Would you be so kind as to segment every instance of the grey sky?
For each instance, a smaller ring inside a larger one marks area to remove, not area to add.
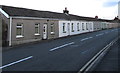
[[[117,5],[119,0],[1,0],[0,3],[0,5],[5,5],[19,7],[27,8],[31,9],[42,10],[49,11],[58,12],[62,13],[63,10],[66,6],[70,12],[70,14],[73,14],[81,16],[94,17],[95,17],[97,14],[99,18],[109,19],[113,19],[114,17],[118,15],[118,5]]]

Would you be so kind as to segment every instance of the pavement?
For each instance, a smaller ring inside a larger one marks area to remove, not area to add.
[[[0,67],[3,71],[3,72],[8,71],[74,71],[74,72],[78,71],[96,54],[104,47],[114,39],[117,37],[118,37],[118,33],[120,33],[120,32],[118,32],[120,29],[107,29],[109,30],[104,30],[90,33],[82,34],[75,36],[69,37],[53,40],[46,42],[38,43],[27,45],[22,45],[24,46],[10,48],[10,50],[4,51],[2,54],[2,59],[3,63],[2,67]]]
[[[109,72],[114,72],[115,73],[120,72],[119,67],[120,67],[119,62],[120,62],[119,58],[120,54],[119,55],[120,49],[120,38],[110,49],[108,52],[101,61],[96,67],[94,70],[95,71],[101,71],[106,72],[104,71]]]

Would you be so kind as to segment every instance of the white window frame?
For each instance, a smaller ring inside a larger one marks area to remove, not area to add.
[[[84,23],[82,23],[82,30],[86,30],[84,28]]]
[[[62,28],[63,26],[63,33],[66,33],[65,24],[64,22]]]
[[[50,26],[51,28],[52,26],[51,33],[52,34],[54,34],[55,33],[54,24],[53,22]]]
[[[80,31],[80,26],[78,22],[77,25],[77,31]]]
[[[92,30],[92,23],[90,23],[90,30]]]
[[[38,33],[35,32],[34,36],[35,35],[40,35],[40,23],[36,23],[35,26],[35,31],[37,26],[38,28]],[[36,26],[36,24],[37,24],[37,25]]]
[[[20,38],[24,37],[23,34],[23,23],[18,23],[16,26],[16,38]],[[21,35],[17,35],[17,28],[21,28]],[[20,25],[22,26],[17,26]]]
[[[74,23],[71,23],[71,31],[74,32]]]
[[[86,30],[88,30],[88,23],[86,23]]]

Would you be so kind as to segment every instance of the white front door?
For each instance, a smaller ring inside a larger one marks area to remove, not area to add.
[[[47,39],[47,24],[44,24],[43,27],[43,39]]]

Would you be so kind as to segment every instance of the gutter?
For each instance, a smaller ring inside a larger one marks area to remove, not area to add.
[[[5,16],[8,18],[10,17],[4,10],[0,8],[0,12]]]
[[[12,34],[12,17],[10,17],[10,21],[9,32],[9,46],[13,45],[11,44]]]
[[[44,18],[34,17],[30,17],[18,16],[10,16],[13,18],[26,19],[40,19],[53,20],[59,20],[60,19],[48,18]],[[66,20],[65,19],[61,19],[62,20]]]

